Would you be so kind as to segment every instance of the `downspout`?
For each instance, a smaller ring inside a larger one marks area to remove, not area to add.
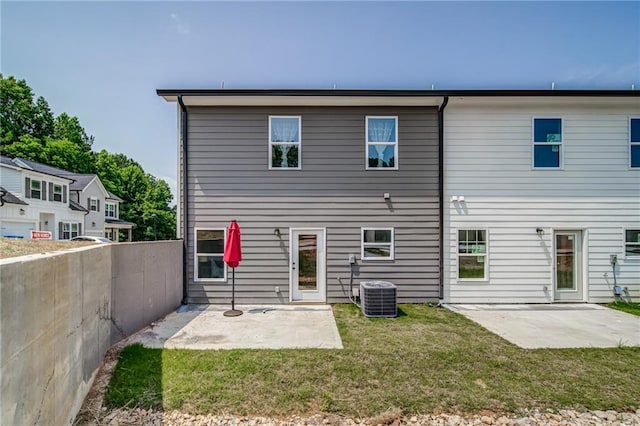
[[[189,242],[188,223],[188,170],[187,151],[188,133],[187,129],[188,121],[187,109],[183,102],[182,95],[178,95],[177,100],[181,108],[181,128],[182,150],[182,184],[183,206],[181,213],[183,225],[182,233],[183,245],[183,290],[182,305],[188,305],[188,246]]]
[[[438,156],[439,172],[439,248],[440,252],[439,265],[439,274],[440,278],[439,293],[439,303],[442,303],[444,298],[444,234],[444,112],[449,100],[449,96],[444,96],[443,102],[438,109],[438,136],[439,152]]]

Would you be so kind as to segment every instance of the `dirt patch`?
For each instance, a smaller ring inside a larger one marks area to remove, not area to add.
[[[15,257],[32,254],[44,253],[48,253],[96,244],[92,242],[77,241],[43,240],[20,239],[8,238],[0,238],[0,259]]]

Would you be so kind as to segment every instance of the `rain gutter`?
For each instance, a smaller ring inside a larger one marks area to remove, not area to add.
[[[449,96],[444,96],[443,101],[438,110],[438,148],[439,180],[439,251],[439,274],[440,278],[439,289],[439,299],[441,302],[444,298],[444,234],[444,111],[449,101]]]
[[[188,117],[187,110],[182,98],[182,94],[177,94],[177,100],[181,108],[181,128],[182,150],[182,187],[183,205],[181,212],[183,227],[182,231],[183,247],[183,290],[182,305],[188,305],[188,246],[189,243],[188,220],[188,164],[187,157],[188,131],[187,127],[188,123]]]

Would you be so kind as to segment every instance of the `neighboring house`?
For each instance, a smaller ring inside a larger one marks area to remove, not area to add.
[[[242,226],[243,261],[236,272],[236,300],[243,302],[346,302],[352,275],[353,281],[384,280],[396,283],[401,302],[443,301],[457,303],[549,303],[559,301],[612,301],[614,280],[637,296],[640,289],[640,158],[640,136],[636,131],[640,91],[465,90],[443,91],[394,90],[157,90],[158,95],[178,104],[179,155],[178,234],[185,241],[185,303],[219,303],[231,299],[231,285],[222,259],[225,228],[233,218]],[[616,277],[609,262],[610,254],[617,254]]]
[[[186,243],[185,303],[223,303],[231,298],[231,274],[222,261],[225,231],[231,220],[236,219],[241,227],[243,260],[236,270],[236,300],[242,303],[335,302],[348,300],[351,272],[355,285],[364,280],[389,280],[398,286],[398,297],[400,302],[422,302],[438,299],[440,282],[439,265],[438,108],[443,99],[431,96],[415,98],[392,93],[375,96],[373,92],[345,93],[338,91],[197,91],[159,90],[158,94],[170,101],[177,101],[181,112],[178,199],[187,203],[179,206],[179,235]]]
[[[512,303],[607,302],[612,300],[614,283],[627,288],[635,301],[640,297],[640,92],[627,91],[575,92],[544,91],[512,96],[488,93],[484,95],[451,97],[445,112],[444,169],[445,239],[444,301],[452,303]],[[610,260],[611,255],[616,256],[615,277]]]
[[[69,186],[73,183],[73,179],[48,173],[32,167],[23,160],[0,156],[0,180],[2,200],[0,210],[0,236],[5,237],[30,239],[32,231],[51,231],[53,239],[68,239],[81,234],[83,230],[84,217],[87,212],[84,208],[71,200],[69,196]]]
[[[68,239],[80,235],[105,236],[114,241],[119,241],[119,229],[128,233],[127,241],[131,241],[131,230],[134,223],[118,220],[119,204],[122,200],[106,190],[96,174],[77,174],[65,170],[24,159],[9,159],[3,156],[3,165],[8,162],[16,165],[24,173],[38,173],[53,177],[64,181],[62,197],[66,203],[67,198],[72,209],[83,212],[81,218],[78,222],[58,221],[50,223],[58,223],[54,239]],[[12,182],[10,175],[5,176],[4,169],[1,182]],[[54,197],[58,197],[55,192],[57,188],[54,183]]]

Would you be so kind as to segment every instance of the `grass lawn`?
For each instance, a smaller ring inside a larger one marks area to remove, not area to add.
[[[639,316],[640,316],[640,303],[615,302],[610,302],[612,303],[607,304],[607,307],[625,312]]]
[[[399,408],[406,414],[432,412],[436,410],[467,412],[480,410],[515,411],[520,408],[578,408],[626,410],[639,407],[637,368],[640,364],[640,348],[527,350],[518,348],[461,316],[441,308],[431,308],[426,305],[401,305],[397,319],[367,319],[353,305],[336,305],[334,310],[345,350],[312,349],[300,350],[234,350],[200,351],[147,349],[135,344],[124,349],[107,391],[106,400],[109,406],[139,406],[169,409],[179,409],[193,413],[227,413],[239,415],[255,414],[272,416],[310,413],[323,411],[361,417],[376,415],[390,408]]]

